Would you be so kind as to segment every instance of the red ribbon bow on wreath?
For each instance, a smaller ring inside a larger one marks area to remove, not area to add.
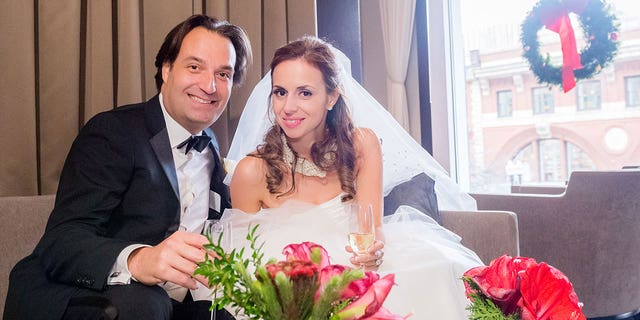
[[[542,23],[550,30],[559,34],[561,42],[561,46],[563,57],[562,75],[563,85],[563,89],[565,93],[569,91],[575,87],[576,83],[573,71],[582,68],[579,54],[577,50],[576,39],[568,13],[573,12],[579,15],[584,10],[589,0],[565,0],[559,10],[547,10],[541,13]]]

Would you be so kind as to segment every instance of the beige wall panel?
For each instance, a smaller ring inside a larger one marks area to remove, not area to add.
[[[214,128],[219,139],[222,155],[226,154],[231,141],[244,106],[250,94],[252,89],[261,77],[260,65],[262,48],[261,42],[262,30],[262,15],[261,10],[262,4],[262,0],[237,0],[229,3],[229,22],[237,25],[243,28],[247,34],[251,43],[253,55],[253,60],[248,69],[244,84],[234,88],[227,110],[223,116],[226,121],[219,121]],[[222,126],[226,126],[223,131]]]
[[[269,71],[270,67],[270,63],[276,50],[288,42],[287,33],[287,0],[273,0],[264,2],[263,11],[264,22],[263,25],[263,47],[262,70],[263,75]]]
[[[229,0],[206,0],[206,14],[220,19],[228,20],[228,16],[229,6],[228,4]]]
[[[3,8],[0,12],[0,28],[3,32],[0,44],[0,67],[3,71],[0,81],[0,112],[2,116],[0,120],[0,182],[0,196],[37,194],[37,178],[35,81],[34,31],[33,27],[34,15],[33,1],[11,0],[3,4]],[[20,136],[20,140],[15,139]]]
[[[144,6],[144,26],[143,35],[144,57],[143,61],[145,73],[144,74],[145,79],[144,83],[143,94],[144,99],[148,99],[154,96],[157,92],[155,85],[154,77],[156,70],[154,63],[155,56],[161,45],[165,36],[174,26],[192,15],[192,0],[143,0]]]
[[[40,73],[41,160],[42,192],[46,194],[55,192],[63,163],[70,146],[78,131],[78,108],[79,98],[78,93],[79,75],[80,1],[66,1],[64,10],[60,10],[60,3],[51,1],[39,1],[40,22],[39,31],[40,55],[39,59]]]
[[[362,47],[363,67],[362,71],[363,75],[363,85],[372,95],[377,101],[386,106],[387,100],[386,74],[387,74],[384,55],[384,45],[381,40],[382,34],[382,30],[380,17],[379,4],[377,0],[375,1],[360,1],[361,19],[361,29]]]
[[[88,3],[86,58],[85,101],[85,122],[97,113],[113,108],[113,70],[112,47],[112,25],[111,0],[93,0]]]
[[[288,20],[287,18],[288,26],[288,40],[290,41],[295,40],[305,35],[312,35],[316,36],[317,34],[316,4],[315,0],[299,0],[295,1],[287,1],[288,11],[287,10]]]
[[[143,80],[152,75],[143,75],[144,66],[142,64],[142,48],[140,38],[141,33],[140,29],[141,19],[141,15],[138,1],[124,0],[118,0],[118,7],[118,69],[117,100],[117,106],[139,102],[143,100]]]
[[[199,0],[197,1],[192,1],[192,14],[204,14],[204,7],[203,9],[204,4],[203,1]]]

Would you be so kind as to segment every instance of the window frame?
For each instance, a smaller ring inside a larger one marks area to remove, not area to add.
[[[602,82],[598,79],[593,79],[591,80],[584,80],[579,82],[576,86],[576,111],[581,112],[586,112],[596,110],[602,110]],[[584,105],[583,99],[584,86],[590,84],[595,84],[598,83],[598,92],[597,107],[591,108],[585,108]]]
[[[531,106],[532,114],[535,115],[546,114],[550,114],[555,112],[555,98],[553,92],[548,87],[539,86],[531,88]],[[545,103],[547,97],[550,97],[550,101],[551,101],[549,110],[544,110],[543,107]],[[537,97],[540,96],[541,104],[536,104]],[[541,95],[537,95],[536,92],[541,92]]]
[[[638,92],[635,103],[631,103],[630,99],[629,82],[631,80],[636,80],[638,88],[640,89],[640,79],[640,75],[634,75],[630,76],[625,76],[624,78],[625,92],[625,106],[628,108],[636,108],[640,107],[640,90]]]
[[[496,106],[497,110],[496,110],[498,119],[499,118],[503,118],[512,117],[513,115],[513,91],[509,89],[505,90],[502,90],[496,91]],[[508,113],[502,111],[505,109],[500,107],[504,105],[501,102],[501,94],[506,94],[508,93],[509,95],[509,100]]]

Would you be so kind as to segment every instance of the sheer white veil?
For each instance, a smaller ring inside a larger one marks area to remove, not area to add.
[[[419,145],[401,126],[386,109],[371,96],[350,74],[351,67],[350,60],[338,49],[331,47],[341,67],[340,74],[343,96],[349,109],[352,120],[356,127],[364,127],[372,129],[381,141],[383,157],[383,191],[386,196],[396,185],[409,180],[419,173],[424,172],[434,180],[439,210],[476,210],[475,200],[462,190],[428,152]],[[249,98],[241,116],[227,158],[234,161],[238,161],[248,154],[255,150],[257,146],[263,142],[264,135],[273,124],[274,115],[268,101],[271,88],[271,79],[269,71],[257,85],[256,85]]]

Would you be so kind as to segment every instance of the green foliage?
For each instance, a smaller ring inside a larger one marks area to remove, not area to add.
[[[235,249],[227,254],[221,245],[222,234],[215,244],[209,236],[209,244],[204,246],[206,250],[214,253],[219,258],[211,259],[206,255],[205,261],[199,263],[194,275],[204,275],[208,280],[210,287],[216,287],[212,305],[212,310],[216,305],[220,310],[225,306],[230,306],[239,310],[244,310],[245,315],[258,319],[268,319],[264,316],[267,314],[266,306],[263,302],[275,296],[275,290],[255,282],[247,269],[250,262],[255,266],[260,266],[263,255],[261,251],[263,244],[256,246],[258,238],[256,232],[258,225],[248,230],[247,238],[250,242],[250,247],[254,250],[249,260],[243,260],[244,248],[238,251]]]
[[[330,319],[333,311],[343,309],[341,308],[349,303],[344,301],[338,305],[334,303],[341,300],[340,299],[341,292],[353,281],[363,278],[364,272],[360,269],[349,269],[344,271],[341,275],[336,275],[327,281],[323,292],[316,303],[313,307],[310,320],[319,320]]]
[[[316,301],[315,295],[319,285],[317,274],[311,277],[303,277],[293,280],[283,272],[279,271],[272,280],[266,268],[262,263],[264,255],[262,251],[265,242],[258,244],[257,225],[249,228],[247,236],[252,252],[248,259],[244,259],[244,248],[238,251],[235,249],[228,253],[221,246],[222,234],[215,243],[209,236],[209,244],[205,245],[206,249],[214,254],[219,258],[211,259],[207,256],[199,265],[193,274],[206,276],[210,287],[216,287],[211,309],[216,307],[220,309],[229,306],[236,310],[236,315],[241,311],[251,319],[276,320],[326,320],[331,318],[336,311],[340,310],[349,304],[352,300],[340,300],[341,292],[353,281],[364,277],[364,272],[359,269],[347,269],[341,274],[333,276],[327,283],[322,293]],[[320,250],[314,250],[311,255],[312,262],[318,263],[321,258]],[[256,270],[254,274],[248,273],[249,264]],[[276,262],[274,258],[268,262]]]

